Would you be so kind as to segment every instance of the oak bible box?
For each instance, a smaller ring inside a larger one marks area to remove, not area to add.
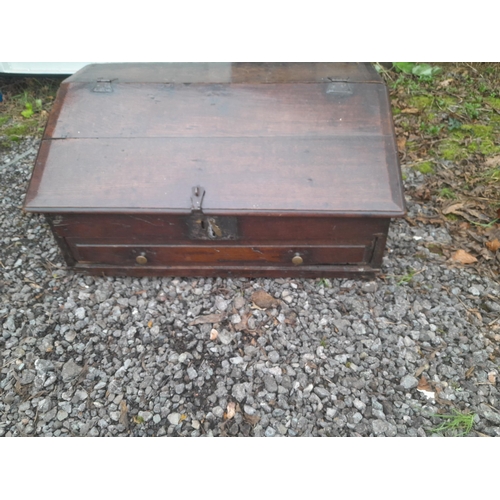
[[[25,201],[25,211],[45,214],[69,267],[93,275],[324,277],[373,278],[381,265],[390,219],[404,215],[404,199],[389,101],[385,85],[371,65],[340,63],[168,63],[164,64],[98,64],[85,67],[62,83],[44,134]]]

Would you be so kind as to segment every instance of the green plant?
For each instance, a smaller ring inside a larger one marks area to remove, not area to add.
[[[471,102],[465,103],[464,110],[467,115],[470,119],[476,119],[480,116],[479,115],[480,104]]]
[[[406,74],[411,74],[420,77],[432,77],[437,74],[441,72],[441,68],[437,66],[432,66],[428,64],[422,63],[400,62],[396,62],[392,65],[399,71]]]
[[[462,413],[454,409],[451,414],[435,414],[431,417],[439,418],[444,420],[438,427],[431,429],[431,433],[448,432],[455,436],[465,436],[471,431],[474,423],[475,415],[476,414]]]
[[[424,175],[433,174],[434,170],[430,161],[426,161],[418,164],[414,166],[415,169]]]
[[[448,130],[451,131],[458,130],[462,127],[462,123],[458,120],[453,118],[449,118],[448,123]]]
[[[483,174],[483,177],[487,179],[489,181],[500,181],[500,168],[498,167],[489,170]]]
[[[21,115],[25,118],[30,118],[33,114],[34,113],[32,104],[29,102],[28,101],[25,105],[25,109],[21,112]]]
[[[455,199],[456,197],[455,193],[449,188],[445,187],[446,188],[442,188],[439,192],[439,196],[442,198],[451,199]]]
[[[413,278],[417,272],[413,269],[409,269],[406,275],[401,276],[397,283],[398,287],[399,286],[403,284],[409,283]]]
[[[471,221],[472,224],[483,228],[490,228],[495,224],[500,221],[499,217],[487,223],[480,223]]]
[[[327,279],[323,278],[321,278],[318,283],[318,286],[322,286],[328,288],[332,287],[331,286],[331,282]]]
[[[327,344],[326,337],[322,337],[322,339],[320,341],[320,346],[322,346],[324,348],[328,347],[327,346]]]
[[[422,122],[420,126],[420,130],[430,135],[438,135],[441,130],[443,129],[444,125],[433,125]]]

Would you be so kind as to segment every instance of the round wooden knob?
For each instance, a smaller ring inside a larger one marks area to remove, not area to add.
[[[303,263],[303,259],[300,255],[296,254],[292,259],[292,263],[295,265],[301,265]]]
[[[147,258],[144,255],[140,255],[136,257],[136,260],[137,264],[143,265],[147,263],[148,262]]]

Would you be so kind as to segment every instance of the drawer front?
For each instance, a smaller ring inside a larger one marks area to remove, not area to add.
[[[156,266],[188,265],[197,266],[224,265],[230,266],[247,265],[266,265],[299,267],[300,266],[315,266],[345,264],[363,264],[369,262],[373,251],[373,244],[355,245],[317,246],[272,246],[262,245],[254,246],[232,245],[203,245],[195,246],[173,245],[148,245],[102,244],[87,242],[79,242],[68,240],[74,258],[80,263],[128,266],[134,265],[139,267]]]
[[[63,214],[49,217],[53,230],[59,237],[86,240],[112,240],[117,243],[125,242],[132,244],[147,242],[151,244],[182,243],[187,245],[202,241],[211,242],[232,240],[243,245],[271,245],[275,246],[294,245],[358,245],[371,240],[378,234],[387,234],[390,219],[353,217],[349,218],[336,217],[286,216],[226,216],[222,215],[193,217],[192,215],[162,215],[142,214],[138,215],[116,214]],[[210,223],[213,218],[214,224]]]

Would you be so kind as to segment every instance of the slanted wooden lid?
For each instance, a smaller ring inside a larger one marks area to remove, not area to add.
[[[349,215],[400,216],[404,214],[404,200],[387,90],[371,65],[322,63],[208,64],[166,64],[108,64],[87,66],[62,83],[45,132],[25,202],[25,210],[36,212],[190,212],[192,187],[201,185],[205,190],[202,209],[208,213],[307,213]]]

